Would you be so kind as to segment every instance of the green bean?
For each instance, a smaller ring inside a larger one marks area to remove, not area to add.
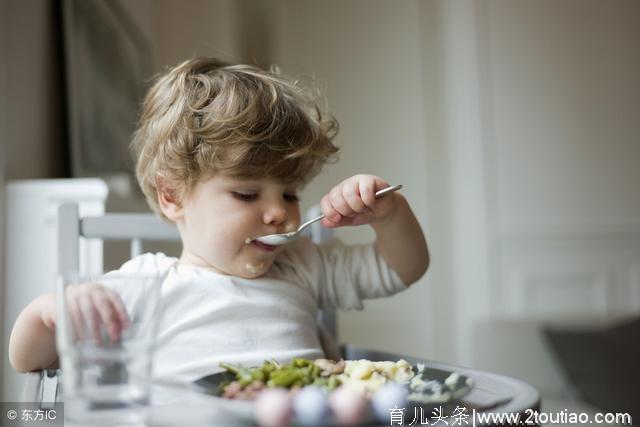
[[[222,362],[220,362],[219,366],[234,374],[237,374],[240,370],[242,368],[228,363]]]
[[[337,376],[333,375],[329,377],[328,381],[327,388],[331,391],[335,390],[340,384],[340,382]]]
[[[280,371],[275,371],[270,375],[270,379],[267,383],[268,386],[273,387],[289,387],[292,383],[300,378],[299,372],[292,370],[284,370]]]
[[[321,370],[317,365],[313,364],[311,374],[313,378],[316,378],[320,376]]]
[[[274,363],[269,361],[265,361],[262,366],[262,371],[267,375],[277,369],[277,367]]]
[[[251,370],[251,378],[255,381],[263,381],[265,380],[267,375],[265,373],[262,369],[258,368]]]
[[[291,363],[293,365],[292,366],[300,368],[306,367],[314,363],[310,361],[310,360],[302,358],[294,358]]]
[[[236,380],[243,386],[250,384],[254,380],[251,369],[240,366],[236,366],[222,362],[221,361],[220,366],[226,369],[230,372],[236,375]]]
[[[220,363],[221,366],[234,375],[236,380],[244,387],[255,381],[260,381],[264,383],[269,387],[287,387],[298,386],[302,387],[307,385],[314,384],[332,390],[336,388],[340,383],[335,375],[328,378],[324,378],[320,376],[321,370],[312,360],[301,358],[293,358],[289,364],[283,365],[274,360],[268,361],[264,361],[261,366],[252,368],[246,368],[240,365],[234,365],[226,363]]]

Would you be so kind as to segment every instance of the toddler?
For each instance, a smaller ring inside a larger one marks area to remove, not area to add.
[[[175,224],[183,241],[180,258],[148,253],[133,259],[121,266],[120,273],[164,276],[162,287],[163,308],[154,362],[154,377],[171,380],[192,381],[220,370],[220,361],[256,365],[272,359],[287,363],[292,357],[323,358],[316,320],[319,308],[361,309],[363,299],[389,296],[406,288],[424,274],[430,262],[425,238],[407,200],[398,192],[376,199],[374,193],[390,185],[374,175],[357,174],[337,184],[321,200],[324,227],[371,225],[377,237],[372,244],[347,246],[337,241],[317,246],[305,237],[283,246],[271,246],[252,239],[259,236],[296,230],[300,223],[298,191],[339,151],[332,142],[338,124],[324,111],[314,97],[278,74],[247,65],[231,65],[212,58],[193,58],[165,72],[156,81],[145,98],[139,124],[132,143],[137,160],[136,177],[149,204],[160,217]],[[54,295],[46,294],[29,303],[16,321],[10,339],[10,360],[14,369],[23,372],[57,366]],[[135,308],[116,287],[95,283],[81,286],[76,297],[93,307],[93,312],[115,340],[126,327]]]

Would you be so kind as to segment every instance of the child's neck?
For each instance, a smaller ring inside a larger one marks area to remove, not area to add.
[[[202,258],[184,249],[183,250],[178,260],[179,264],[194,266],[206,269],[219,274],[228,275],[227,273],[215,267]]]

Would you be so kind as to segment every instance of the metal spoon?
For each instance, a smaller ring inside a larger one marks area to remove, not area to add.
[[[263,243],[276,246],[288,243],[296,239],[301,235],[302,231],[312,224],[323,219],[325,215],[324,214],[302,224],[297,230],[287,233],[275,234],[262,236],[251,239],[247,239],[247,243],[256,240]],[[388,193],[397,191],[402,188],[402,185],[396,185],[381,190],[375,193],[375,197],[379,198]]]

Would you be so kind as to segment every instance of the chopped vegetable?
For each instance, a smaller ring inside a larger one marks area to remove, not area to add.
[[[235,376],[235,380],[221,385],[221,394],[225,397],[239,399],[255,399],[258,392],[265,388],[282,388],[295,389],[310,385],[314,385],[332,391],[341,384],[335,373],[328,376],[322,376],[326,371],[322,367],[310,360],[301,358],[294,358],[288,365],[281,365],[274,361],[265,361],[260,367],[249,368],[238,365],[233,365],[225,362],[219,365]],[[335,367],[331,368],[335,371]]]

